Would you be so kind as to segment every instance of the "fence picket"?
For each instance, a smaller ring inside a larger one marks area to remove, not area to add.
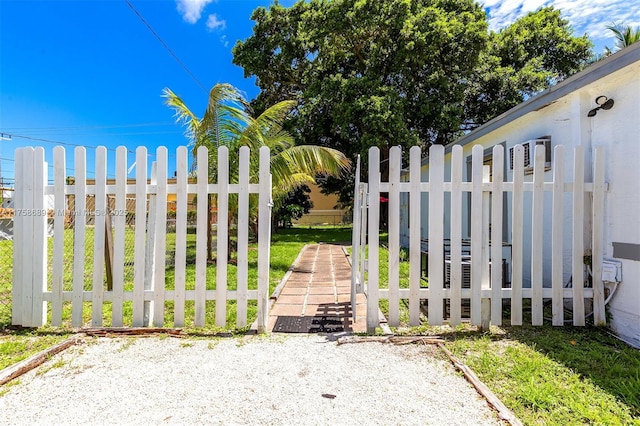
[[[573,180],[574,184],[573,201],[573,233],[572,256],[572,276],[573,298],[573,324],[576,326],[585,326],[584,297],[584,262],[583,258],[584,254],[584,212],[584,148],[579,146],[574,149],[574,171]]]
[[[114,233],[113,267],[112,276],[113,281],[112,296],[112,326],[120,328],[123,324],[124,279],[125,247],[126,202],[127,166],[127,147],[121,146],[116,149],[116,169],[115,182],[116,186],[115,201],[115,210],[113,215]]]
[[[367,306],[367,332],[372,333],[379,324],[378,312],[379,296],[379,223],[380,199],[380,181],[379,177],[380,169],[380,153],[378,147],[374,147],[369,150],[369,176],[376,178],[370,179],[368,201],[369,209],[369,222],[368,261]]]
[[[145,297],[143,305],[143,320],[144,326],[149,326],[153,323],[155,305],[153,301],[154,297],[155,273],[155,259],[157,227],[157,192],[155,188],[157,187],[157,162],[152,162],[150,183],[152,188],[149,192],[148,200],[147,229],[145,244],[144,265],[144,285]],[[150,301],[147,295],[149,292],[153,294]]]
[[[523,277],[523,237],[524,233],[523,216],[524,194],[523,190],[524,186],[524,149],[522,145],[515,145],[514,150],[513,189],[512,214],[512,266],[511,285],[512,289],[511,300],[511,325],[522,325],[522,299]]]
[[[48,179],[48,168],[44,158],[44,148],[38,147],[33,150],[34,160],[33,164],[34,168],[33,197],[33,247],[34,256],[30,267],[33,271],[33,288],[32,292],[33,308],[32,321],[31,326],[42,326],[46,322],[47,314],[46,303],[43,299],[43,292],[47,290],[47,258],[48,254],[47,241],[47,233],[48,210],[45,201],[45,189]]]
[[[197,228],[199,231],[196,236],[196,267],[195,288],[196,292],[195,309],[195,327],[201,327],[205,326],[206,294],[207,242],[207,233],[210,232],[210,224],[208,220],[208,151],[206,147],[200,146],[197,150]]]
[[[563,239],[563,224],[564,190],[563,186],[564,182],[564,147],[559,145],[554,148],[554,157],[555,165],[553,173],[552,230],[552,290],[553,294],[552,303],[552,323],[555,327],[564,325],[563,300]]]
[[[388,279],[389,297],[389,315],[388,322],[390,326],[398,326],[400,322],[399,313],[399,251],[400,245],[399,241],[400,231],[399,221],[400,207],[399,196],[400,170],[402,165],[401,149],[398,145],[390,148],[389,157],[389,180],[388,205],[388,242],[389,246],[388,261],[388,271],[389,275]]]
[[[63,291],[64,257],[65,250],[64,243],[66,200],[65,195],[65,174],[66,170],[65,151],[63,147],[59,146],[53,149],[54,167],[54,241],[52,265],[52,283],[51,324],[55,327],[62,325]]]
[[[444,203],[444,145],[432,145],[429,150],[429,231],[428,264],[429,268],[428,281],[429,290],[428,307],[428,321],[430,325],[441,325],[443,321],[443,295],[444,235],[443,231]]]
[[[450,228],[450,237],[451,241],[450,254],[450,299],[449,303],[450,307],[450,324],[454,326],[461,323],[461,300],[462,278],[462,249],[461,245],[462,235],[462,178],[463,150],[461,146],[457,145],[452,148],[451,173],[451,202],[450,209],[451,215]]]
[[[476,213],[471,215],[471,303],[471,325],[480,325],[481,321],[481,289],[483,274],[482,238],[483,216],[482,214],[483,210],[482,185],[483,181],[483,148],[478,145],[473,147],[472,152],[472,187],[473,191],[471,197],[471,211]]]
[[[226,323],[227,285],[228,235],[228,208],[229,160],[228,149],[225,145],[218,148],[218,184],[219,190],[217,198],[217,246],[216,269],[216,285],[215,322],[217,327],[224,327]]]
[[[144,316],[145,304],[144,300],[145,280],[146,229],[147,217],[147,149],[144,147],[138,147],[136,151],[136,206],[135,229],[134,264],[134,283],[133,306],[133,327],[139,327],[143,326],[145,321]]]
[[[416,326],[420,325],[420,309],[421,263],[421,232],[410,232],[410,284],[409,317],[411,326]],[[421,181],[421,150],[419,146],[415,146],[410,149],[410,181],[409,220],[410,228],[420,230],[421,226],[421,193],[420,189]]]
[[[165,294],[166,244],[167,200],[167,170],[168,166],[167,161],[168,153],[166,147],[160,146],[156,151],[157,166],[156,179],[156,228],[155,248],[153,296],[154,302],[153,324],[158,327],[162,327],[164,323]]]
[[[359,262],[361,243],[360,239],[362,212],[361,205],[363,201],[360,197],[360,155],[358,155],[356,161],[354,189],[354,196],[352,216],[352,242],[351,265],[352,269],[351,280],[350,296],[352,320],[355,323],[357,319],[356,295],[359,278]]]
[[[606,320],[604,298],[604,288],[602,280],[602,254],[604,253],[603,240],[604,208],[605,165],[604,158],[604,147],[600,146],[595,149],[595,156],[593,168],[593,204],[592,208],[593,214],[593,227],[592,231],[593,235],[592,239],[593,243],[592,254],[592,276],[594,324],[598,325],[606,325]]]
[[[33,264],[34,258],[29,255],[30,249],[33,245],[34,237],[34,229],[33,216],[26,214],[34,210],[34,183],[35,179],[34,154],[34,148],[28,147],[23,150],[23,159],[25,167],[23,169],[23,198],[22,209],[16,213],[24,215],[24,231],[25,251],[22,260],[22,268],[25,273],[23,291],[22,308],[24,325],[28,326],[32,326],[33,322],[33,285],[34,273]]]
[[[269,292],[269,267],[271,231],[270,215],[272,206],[271,189],[271,177],[269,165],[270,163],[270,152],[268,147],[264,146],[260,148],[259,179],[260,190],[259,195],[258,250],[258,275],[257,328],[259,333],[266,332],[268,324],[269,302],[268,304]]]
[[[186,260],[187,228],[187,148],[182,146],[177,148],[176,155],[176,230],[175,258],[174,307],[174,327],[184,327],[186,276]]]
[[[532,320],[532,325],[543,325],[543,319],[542,290],[543,286],[543,265],[542,261],[543,251],[542,243],[543,231],[543,215],[544,217],[543,202],[544,168],[545,158],[545,147],[542,145],[537,145],[534,152],[534,175],[533,180],[534,184],[532,204],[532,243],[531,266],[532,296],[531,300]]]
[[[248,278],[248,261],[249,199],[249,174],[250,152],[248,146],[240,147],[238,208],[237,239],[237,278],[236,323],[238,327],[244,327],[247,323]]]
[[[83,147],[76,147],[74,151],[74,166],[75,170],[74,189],[74,240],[73,273],[72,317],[72,327],[78,327],[82,326],[83,320],[83,308],[84,302],[83,298],[84,282],[85,256],[86,203],[86,149]]]
[[[106,197],[106,173],[107,155],[105,147],[98,147],[96,150],[95,165],[96,169],[95,188],[94,241],[93,272],[92,303],[92,326],[96,327],[102,326],[103,320],[104,278],[105,229]]]
[[[493,149],[493,177],[491,203],[491,288],[491,323],[498,326],[502,324],[502,294],[503,270],[502,265],[503,225],[503,201],[504,159],[504,150],[502,145],[496,145]]]

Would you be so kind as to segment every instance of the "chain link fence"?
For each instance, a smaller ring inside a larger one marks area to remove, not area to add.
[[[13,270],[13,210],[11,201],[13,198],[13,188],[3,179],[0,183],[0,194],[1,198],[0,217],[0,330],[6,326],[11,325],[11,298]]]

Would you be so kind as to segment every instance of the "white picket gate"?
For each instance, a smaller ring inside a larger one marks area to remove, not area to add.
[[[506,181],[503,170],[505,158],[503,145],[493,147],[493,177],[489,179],[482,146],[473,146],[471,164],[471,180],[463,181],[463,149],[459,146],[452,147],[450,179],[445,182],[445,150],[443,146],[432,146],[429,150],[428,182],[421,182],[422,153],[420,147],[410,148],[409,174],[401,181],[402,160],[401,150],[398,146],[390,149],[388,182],[380,181],[380,153],[377,147],[369,150],[368,217],[368,237],[367,328],[370,333],[379,325],[379,299],[389,299],[388,323],[392,326],[399,325],[399,305],[401,299],[408,299],[410,326],[420,325],[421,302],[426,301],[429,325],[443,325],[445,301],[450,305],[449,322],[453,325],[461,323],[461,303],[463,299],[470,300],[470,323],[476,325],[501,324],[503,319],[503,300],[510,300],[510,325],[523,325],[523,299],[530,299],[532,325],[543,325],[543,301],[551,301],[553,325],[564,325],[564,299],[572,299],[573,325],[585,325],[585,298],[591,306],[595,324],[605,324],[605,287],[601,278],[603,245],[604,173],[604,152],[602,148],[595,149],[593,164],[593,182],[585,182],[584,149],[575,147],[572,182],[565,182],[564,163],[564,147],[556,146],[554,152],[553,180],[545,182],[545,155],[543,146],[536,146],[532,180],[525,183],[524,148],[518,144],[514,150],[513,181]],[[379,243],[380,193],[388,193],[388,234],[389,264],[388,288],[379,288]],[[408,215],[410,276],[408,288],[400,288],[399,281],[401,196],[409,200],[402,213]],[[551,193],[551,226],[552,278],[550,283],[543,282],[543,201],[545,192]],[[467,207],[470,211],[470,256],[463,262],[462,247],[463,194],[470,194]],[[421,227],[426,221],[421,211],[426,204],[428,213],[428,285],[422,285],[421,262],[425,240]],[[506,240],[512,248],[510,286],[503,286],[503,265],[490,259],[503,259],[503,245]],[[525,235],[523,201],[526,193],[531,193],[531,234]],[[503,235],[503,194],[509,194],[510,235]],[[592,250],[591,287],[585,287],[584,249]],[[569,251],[571,259],[571,288],[563,284],[563,259]],[[566,220],[565,193],[571,193],[570,229],[563,230]],[[592,223],[590,231],[591,247],[585,247],[584,235],[586,223]],[[470,269],[470,286],[463,286],[463,263]],[[364,248],[366,237],[354,238],[354,251]],[[530,270],[531,286],[523,286],[523,270]],[[562,243],[565,230],[571,234],[571,248]],[[363,275],[362,268],[354,268],[354,283]],[[524,244],[530,245],[530,259],[523,256]],[[586,195],[591,198],[589,211],[584,208]],[[445,238],[445,214],[450,227]],[[445,239],[448,244],[449,257],[445,259]],[[445,283],[445,265],[448,265],[449,279]],[[421,199],[424,193],[428,194],[428,203]],[[367,208],[362,204],[356,210]]]
[[[64,302],[71,302],[71,323],[75,328],[83,325],[83,307],[90,301],[93,327],[103,325],[104,303],[111,303],[111,327],[123,326],[123,303],[132,301],[132,318],[129,322],[134,326],[163,326],[166,302],[173,302],[174,327],[185,325],[185,301],[194,301],[193,326],[205,327],[206,301],[215,300],[215,326],[226,326],[227,300],[236,300],[236,325],[243,328],[247,323],[247,300],[257,300],[257,325],[259,333],[266,330],[268,314],[271,201],[270,150],[262,147],[259,154],[259,182],[250,183],[250,153],[247,147],[240,148],[238,183],[229,183],[229,156],[227,147],[219,147],[217,155],[217,183],[209,183],[209,151],[204,147],[198,148],[196,183],[188,175],[187,148],[177,148],[175,184],[168,184],[168,149],[158,147],[149,183],[147,165],[148,152],[145,147],[136,148],[136,177],[134,185],[127,181],[127,151],[124,146],[116,149],[115,184],[107,184],[107,148],[97,147],[95,159],[95,183],[88,186],[86,152],[83,147],[76,148],[74,154],[74,184],[67,183],[64,147],[56,147],[54,151],[53,184],[49,185],[43,148],[21,148],[16,151],[15,225],[12,321],[14,325],[41,326],[47,322],[49,303],[51,325],[62,325]],[[257,290],[248,288],[249,194],[259,194],[258,233]],[[208,194],[216,194],[217,210],[217,253],[215,290],[207,289],[207,258]],[[227,289],[228,218],[230,194],[237,194],[237,290]],[[126,197],[136,197],[132,288],[126,289],[123,277],[124,263]],[[165,288],[167,236],[167,197],[176,197],[174,289]],[[190,193],[197,196],[196,252],[194,278],[187,278],[186,269],[187,242],[187,200]],[[73,278],[64,272],[65,217],[84,217],[88,214],[96,216],[90,226],[86,220],[75,220],[73,232]],[[112,290],[105,286],[105,234],[105,222],[113,216]],[[47,270],[49,252],[47,230],[47,216],[53,216],[53,233],[51,273]],[[85,247],[85,233],[93,227],[93,247]],[[95,207],[88,213],[86,202],[88,196],[95,196]],[[85,262],[93,264],[92,278],[87,282]],[[55,207],[52,212],[45,204],[45,197],[54,198]],[[111,212],[107,204],[107,196],[115,198],[115,209]],[[67,203],[69,195],[76,200],[70,212]]]

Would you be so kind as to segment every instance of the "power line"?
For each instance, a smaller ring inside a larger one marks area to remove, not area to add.
[[[171,49],[156,32],[151,26],[144,18],[135,8],[130,2],[129,0],[124,0],[127,4],[138,17],[158,40],[163,46],[174,58],[183,68],[189,75],[200,87],[206,94],[208,92],[202,83],[201,83],[189,69],[178,57]]]
[[[83,147],[88,148],[96,149],[99,147],[81,144],[77,144],[68,142],[57,141],[48,139],[32,137],[29,136],[12,134],[11,136],[14,138],[24,139],[43,142],[49,143],[53,143],[65,146]],[[115,152],[117,150],[112,148],[107,148],[107,151]],[[129,154],[134,152],[128,149]]]
[[[70,126],[52,127],[13,127],[5,128],[6,131],[60,131],[77,130],[110,129],[141,127],[147,127],[164,126],[175,125],[175,122],[151,122],[149,123],[135,123],[129,124],[107,125]]]

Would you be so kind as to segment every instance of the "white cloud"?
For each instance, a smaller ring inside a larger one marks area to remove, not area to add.
[[[613,45],[613,39],[606,27],[614,22],[618,22],[635,27],[640,26],[640,16],[637,12],[637,6],[633,5],[635,1],[621,0],[486,0],[483,5],[488,11],[488,19],[491,30],[498,30],[507,26],[519,18],[542,7],[552,6],[562,12],[562,16],[570,22],[576,36],[580,36],[586,33],[596,44],[607,43]]]
[[[206,24],[207,28],[211,31],[218,30],[224,30],[226,26],[226,21],[224,20],[219,19],[216,14],[210,14],[208,17]]]
[[[207,5],[214,0],[176,0],[177,4],[177,10],[182,16],[185,21],[194,24],[198,21],[201,17],[202,12]]]

